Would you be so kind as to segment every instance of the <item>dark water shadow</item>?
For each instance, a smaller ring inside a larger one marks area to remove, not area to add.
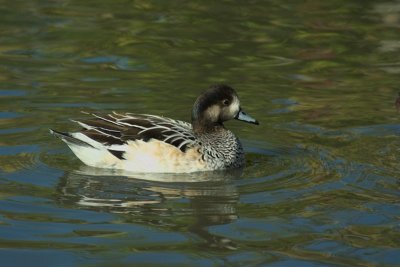
[[[242,175],[242,170],[237,170],[226,172],[213,172],[194,174],[147,174],[144,180],[142,175],[128,176],[116,176],[98,169],[88,170],[77,172],[66,172],[57,185],[56,203],[65,207],[94,210],[94,211],[118,214],[124,223],[130,223],[150,225],[168,231],[179,231],[194,235],[201,239],[199,246],[227,250],[237,249],[237,245],[230,239],[210,233],[207,228],[214,225],[229,224],[237,219],[237,213],[236,208],[239,197],[234,180]],[[189,182],[183,182],[185,176]],[[163,179],[168,182],[158,181]]]

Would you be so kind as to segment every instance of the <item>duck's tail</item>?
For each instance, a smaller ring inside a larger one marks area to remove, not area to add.
[[[124,151],[113,150],[96,141],[92,139],[80,132],[72,133],[67,133],[54,130],[50,128],[50,133],[65,142],[72,151],[81,161],[87,165],[95,167],[110,168],[116,165],[123,159],[123,155]]]
[[[50,133],[55,136],[59,138],[63,141],[69,145],[73,145],[80,146],[96,148],[94,146],[88,143],[73,136],[71,135],[73,134],[58,131],[53,129],[49,129]]]

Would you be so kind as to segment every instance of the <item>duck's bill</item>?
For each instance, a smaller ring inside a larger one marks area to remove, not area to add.
[[[237,114],[235,118],[235,119],[246,122],[254,124],[259,125],[259,122],[250,116],[246,114],[246,113],[242,111],[244,110],[240,110]]]

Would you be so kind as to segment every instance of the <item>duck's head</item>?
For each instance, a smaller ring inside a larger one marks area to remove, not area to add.
[[[195,131],[207,131],[213,129],[217,126],[222,126],[224,121],[235,119],[259,125],[258,121],[245,113],[241,108],[239,99],[234,89],[229,86],[221,84],[212,86],[198,97],[194,104],[192,114],[192,124]]]

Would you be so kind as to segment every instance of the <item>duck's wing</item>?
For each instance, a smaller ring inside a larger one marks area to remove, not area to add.
[[[115,112],[111,114],[103,115],[91,114],[94,118],[81,121],[75,121],[84,128],[80,133],[91,139],[104,145],[104,146],[111,147],[115,145],[123,145],[130,141],[141,140],[147,142],[152,139],[155,139],[172,145],[184,152],[189,147],[194,144],[196,139],[193,132],[192,127],[189,123],[160,116],[141,114],[131,114],[133,113],[120,114]]]

